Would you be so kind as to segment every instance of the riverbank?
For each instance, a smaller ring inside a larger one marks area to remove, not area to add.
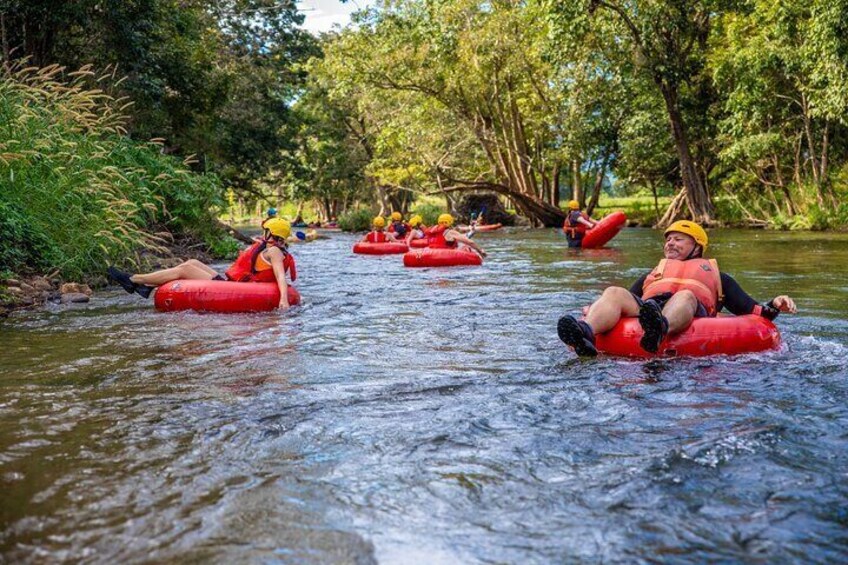
[[[238,246],[215,218],[223,205],[223,186],[217,175],[191,170],[192,162],[164,154],[162,140],[140,141],[125,135],[123,127],[128,119],[122,101],[93,88],[87,71],[63,76],[60,68],[43,69],[19,69],[0,76],[0,123],[15,125],[0,132],[0,228],[0,314],[53,301],[83,301],[87,292],[61,291],[67,282],[87,286],[88,292],[107,283],[103,274],[110,263],[132,271],[173,265],[187,258],[229,257]]]
[[[101,273],[91,273],[72,280],[62,277],[58,272],[18,274],[7,271],[0,275],[0,317],[5,317],[16,311],[41,307],[47,304],[68,304],[88,302],[94,292],[112,284],[105,275],[106,265]],[[160,249],[158,253],[143,251],[138,254],[139,262],[138,272],[142,272],[173,267],[189,259],[196,259],[205,263],[212,262],[215,258],[208,251],[202,241],[184,238]]]

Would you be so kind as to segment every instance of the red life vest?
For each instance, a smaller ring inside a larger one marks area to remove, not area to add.
[[[646,299],[660,294],[669,292],[674,293],[684,289],[692,291],[696,297],[704,306],[710,316],[716,315],[719,303],[723,302],[723,293],[718,265],[714,259],[695,258],[683,261],[666,259],[661,260],[656,268],[647,276],[643,285],[642,299]]]
[[[257,270],[257,262],[262,252],[268,245],[267,241],[258,241],[240,253],[234,263],[229,267],[225,273],[227,278],[232,281],[241,282],[275,282],[276,278],[272,269]],[[280,248],[284,255],[283,263],[285,271],[288,271],[292,281],[295,281],[297,276],[295,260],[285,249]]]
[[[380,231],[373,231],[368,233],[366,237],[366,241],[373,243],[381,243],[386,242],[388,238],[384,232]]]
[[[563,232],[574,240],[579,236],[581,237],[586,233],[587,229],[586,225],[577,221],[578,217],[589,221],[589,217],[584,212],[576,211],[577,210],[569,212],[563,225]],[[577,216],[574,214],[580,214]]]
[[[457,248],[459,242],[455,241],[449,241],[445,239],[444,234],[448,229],[446,226],[440,225],[436,225],[426,230],[425,233],[427,235],[429,247],[434,248],[448,248],[450,249]]]

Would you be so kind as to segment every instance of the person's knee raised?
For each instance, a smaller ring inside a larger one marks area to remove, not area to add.
[[[609,300],[613,300],[617,302],[617,303],[631,296],[629,291],[623,288],[619,287],[609,287],[604,290],[602,298]]]
[[[686,289],[682,289],[674,294],[675,302],[682,303],[697,304],[697,298],[693,291]]]

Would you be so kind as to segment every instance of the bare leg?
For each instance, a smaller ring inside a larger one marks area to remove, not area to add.
[[[218,273],[214,270],[201,262],[194,259],[191,259],[173,268],[161,270],[146,274],[137,274],[132,276],[130,280],[134,283],[149,286],[159,286],[171,281],[180,279],[209,280],[213,279]]]
[[[672,335],[683,331],[690,325],[694,318],[698,305],[698,301],[694,294],[688,290],[681,290],[674,294],[665,305],[662,312],[668,321],[668,333]]]
[[[639,307],[633,295],[626,289],[619,287],[608,287],[597,301],[592,304],[585,319],[595,334],[603,333],[613,328],[622,317],[636,317],[639,313]]]

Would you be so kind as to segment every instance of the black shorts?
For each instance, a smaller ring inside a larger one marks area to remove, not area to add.
[[[662,309],[671,297],[673,293],[666,293],[656,296],[651,299],[659,304]],[[697,318],[710,317],[704,305],[699,301],[694,317]],[[641,308],[645,301],[637,295],[631,293],[635,299],[639,307]]]
[[[229,280],[224,276],[219,274],[218,274],[210,280],[225,281]]]

